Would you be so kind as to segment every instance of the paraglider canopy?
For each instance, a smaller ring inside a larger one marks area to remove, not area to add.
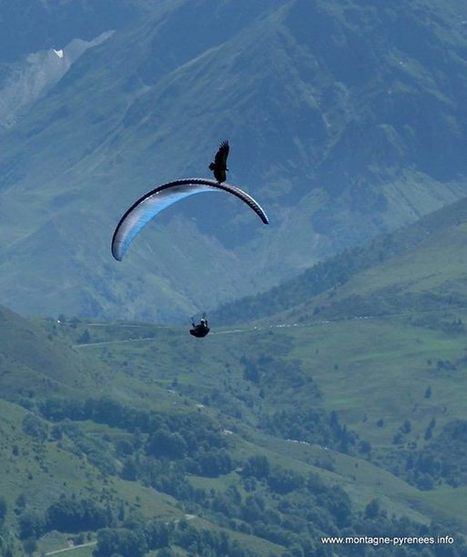
[[[238,187],[208,179],[196,178],[181,179],[159,186],[136,201],[125,213],[120,220],[114,232],[112,240],[112,254],[115,259],[121,261],[133,240],[145,226],[149,222],[162,211],[173,204],[185,198],[199,193],[216,192],[223,192],[231,194],[240,199],[256,213],[265,225],[269,223],[267,215],[258,203],[249,195]]]

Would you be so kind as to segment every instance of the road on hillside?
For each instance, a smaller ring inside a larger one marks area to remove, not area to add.
[[[152,340],[157,340],[152,336],[150,337],[145,337],[132,339],[114,340],[106,341],[102,341],[86,343],[76,344],[72,345],[73,348],[79,348],[91,346],[95,346],[113,344],[129,343],[136,342],[142,342]]]
[[[97,545],[97,541],[92,541],[94,542],[90,542],[82,544],[72,546],[61,549],[56,550],[45,553],[46,557],[50,556],[57,555],[64,552],[71,551],[82,548],[87,547],[91,547]]]
[[[396,313],[378,316],[373,316],[369,315],[363,316],[355,316],[350,318],[346,318],[322,320],[318,320],[311,323],[304,324],[298,323],[286,323],[264,326],[258,326],[223,330],[211,332],[210,335],[238,334],[282,328],[312,328],[318,325],[335,323],[347,321],[366,320],[383,320],[394,317],[399,317],[411,314],[408,312]],[[102,341],[79,344],[74,344],[72,348],[77,348],[108,345],[112,344],[131,343],[155,341],[156,337],[152,336],[130,339]],[[136,329],[139,325],[130,325]],[[422,310],[418,313],[424,313]]]
[[[330,323],[338,320],[324,320],[320,321],[316,321],[310,324],[300,324],[296,323],[290,324],[279,324],[260,327],[261,326],[256,326],[248,328],[232,329],[217,331],[210,333],[210,336],[228,334],[237,334],[246,333],[254,331],[261,331],[279,328],[295,328],[299,327],[303,328],[317,326],[315,325]],[[118,340],[101,341],[77,344],[72,345],[73,348],[79,348],[97,346],[102,346],[112,344],[131,343],[151,341],[155,341],[156,337],[152,336],[150,337],[146,337],[130,339]],[[372,319],[368,316],[363,317],[357,317],[353,319]]]

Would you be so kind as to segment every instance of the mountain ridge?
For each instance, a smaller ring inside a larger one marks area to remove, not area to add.
[[[463,227],[467,220],[467,197],[423,217],[418,221],[394,232],[377,237],[368,244],[347,251],[312,267],[296,277],[262,294],[245,298],[219,308],[211,314],[212,318],[224,324],[245,322],[264,319],[274,314],[296,320],[300,316],[294,315],[302,305],[313,304],[317,305],[303,320],[326,318],[325,306],[332,306],[339,291],[347,289],[348,283],[359,281],[361,291],[365,290],[365,277],[373,273],[384,283],[384,269],[392,266],[394,270],[387,279],[388,287],[395,288],[395,293],[400,285],[403,290],[402,277],[415,284],[423,283],[424,276],[415,265],[409,270],[404,269],[418,254],[428,251],[432,245],[436,248],[436,257],[431,263],[434,272],[437,266],[436,262],[444,257],[452,264],[445,269],[439,270],[440,284],[457,281],[460,295],[462,288]],[[379,306],[378,301],[373,300],[373,315],[382,314],[389,311],[389,307]],[[358,310],[349,308],[348,317],[363,316],[367,310],[363,309]],[[321,308],[319,300],[324,300],[327,295],[330,301]],[[464,301],[461,295],[458,301],[459,307],[463,307]],[[457,266],[453,266],[453,257],[458,259]],[[397,271],[397,265],[401,265],[402,270]],[[449,271],[454,271],[453,277],[449,276]],[[457,251],[453,250],[453,246],[457,246]],[[372,307],[370,301],[366,307]]]
[[[235,9],[229,1],[213,12],[205,1],[194,7],[185,2],[148,11],[146,22],[132,22],[90,53],[85,53],[62,79],[15,128],[0,137],[1,213],[8,256],[25,277],[41,268],[41,281],[50,301],[49,312],[142,318],[141,305],[150,306],[144,318],[179,320],[196,311],[273,286],[322,259],[385,231],[392,230],[464,195],[466,171],[462,148],[467,117],[463,108],[465,33],[459,23],[451,35],[446,32],[455,22],[451,11],[432,0],[412,9],[398,3],[384,10],[353,2],[346,7],[321,3],[309,7],[301,2],[244,4],[230,23],[228,35],[204,33],[209,24],[222,21]],[[114,225],[129,204],[151,187],[177,176],[204,175],[218,139],[228,136],[232,144],[230,180],[255,195],[272,218],[266,233],[228,200],[188,200],[146,229],[123,265],[114,269],[122,278],[101,298],[97,288],[111,276],[108,245]],[[92,257],[96,278],[85,287],[91,302],[80,310],[81,286],[74,271],[82,265],[64,242],[56,248],[69,265],[62,268],[60,282],[74,282],[65,306],[53,294],[58,276],[40,260],[42,225],[51,218],[63,232],[71,219],[76,225],[76,243]],[[2,289],[9,292],[4,301],[24,314],[44,312],[36,290],[18,293],[18,284],[6,270],[2,275]],[[168,235],[168,227],[177,214],[191,221],[189,251],[183,227]],[[167,254],[171,244],[181,251],[180,266],[171,272]],[[20,260],[15,251],[27,236],[30,260]],[[408,24],[417,23],[418,43],[406,34]],[[316,32],[304,36],[303,21],[312,21]],[[144,252],[149,244],[160,251],[160,258]],[[157,286],[162,273],[168,278],[168,289]],[[80,239],[93,236],[93,250]],[[144,284],[138,293],[132,288],[142,277]],[[209,266],[217,259],[215,281]],[[400,24],[406,30],[399,36],[396,32]],[[156,232],[166,229],[164,240]],[[429,65],[432,55],[436,70]]]

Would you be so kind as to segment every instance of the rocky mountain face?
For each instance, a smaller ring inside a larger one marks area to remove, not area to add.
[[[87,50],[101,43],[113,33],[107,31],[90,41],[74,39],[62,49],[53,49],[31,53],[24,59],[16,64],[12,64],[4,75],[0,89],[0,127],[11,127],[16,123],[18,116],[27,111],[29,107],[45,94],[62,79],[73,63]]]

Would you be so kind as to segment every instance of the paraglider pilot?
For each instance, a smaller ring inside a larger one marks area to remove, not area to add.
[[[203,317],[200,321],[200,323],[196,325],[194,321],[194,318],[192,318],[192,329],[190,329],[190,334],[193,336],[200,338],[204,337],[209,333],[210,329],[208,326],[208,322],[204,314]]]

